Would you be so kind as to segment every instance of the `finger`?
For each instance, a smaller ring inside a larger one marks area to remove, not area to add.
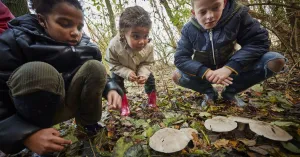
[[[116,101],[116,96],[114,94],[112,101],[112,105],[110,105],[114,108],[112,109],[115,109],[117,108]]]
[[[231,77],[227,77],[228,80],[232,81],[234,79]]]
[[[45,150],[49,153],[55,152],[59,152],[63,150],[65,147],[61,145],[53,143],[49,145],[47,149],[46,147],[47,150]]]
[[[52,130],[50,130],[54,136],[60,136],[60,132],[53,128],[50,129]]]
[[[213,83],[217,83],[219,79],[219,77],[215,77],[212,81]]]
[[[118,109],[122,108],[121,107],[122,102],[122,98],[123,97],[119,96],[118,101]]]
[[[213,74],[209,76],[208,79],[209,82],[212,82],[215,77],[215,74],[214,76]]]
[[[50,141],[53,141],[53,143],[61,145],[67,145],[72,144],[72,141],[71,140],[67,140],[63,138],[59,137],[52,137],[54,138]]]
[[[110,106],[112,102],[112,96],[109,94],[107,98],[108,107],[109,106]]]
[[[220,84],[226,85],[224,86],[228,86],[230,85],[226,82],[224,81]]]
[[[232,81],[231,81],[227,79],[223,80],[225,82],[228,84],[232,84]]]

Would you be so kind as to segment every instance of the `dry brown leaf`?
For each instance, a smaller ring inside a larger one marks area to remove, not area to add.
[[[229,140],[224,139],[220,139],[214,142],[214,146],[218,149],[223,148],[221,147],[226,147],[228,145],[229,141]]]
[[[230,139],[229,144],[230,145],[234,148],[236,148],[238,144],[238,140],[237,142],[236,140],[232,141]]]
[[[254,146],[256,143],[256,141],[254,140],[242,139],[238,139],[238,141],[240,141],[247,146]]]
[[[249,147],[249,149],[260,154],[265,155],[269,154],[267,151],[259,147]]]

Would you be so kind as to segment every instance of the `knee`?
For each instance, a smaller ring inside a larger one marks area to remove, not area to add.
[[[179,81],[181,77],[181,75],[177,70],[173,72],[172,79],[174,82],[174,83],[179,84]]]
[[[103,64],[100,62],[96,60],[90,60],[88,61],[87,61],[83,64],[82,69],[83,69],[90,72],[90,74],[95,76],[96,77],[106,78],[107,73],[105,68]]]
[[[45,91],[60,95],[64,95],[64,82],[62,77],[59,73],[54,67],[47,63],[43,62],[30,62],[25,64],[24,64],[12,73],[7,83],[13,96],[26,94],[31,93],[42,90]]]
[[[276,59],[269,61],[267,65],[269,69],[273,72],[280,72],[283,68],[285,64],[285,59],[278,58],[280,59]]]

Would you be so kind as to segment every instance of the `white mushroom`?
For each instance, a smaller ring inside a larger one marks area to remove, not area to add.
[[[216,116],[211,119],[207,119],[205,122],[204,127],[205,125],[206,129],[217,132],[226,132],[234,130],[237,126],[237,123],[233,121],[228,119],[228,118],[221,116]]]
[[[198,131],[192,128],[181,128],[180,131],[184,133],[186,133],[184,134],[192,140],[193,138],[192,134],[194,134],[192,133],[198,134]]]
[[[267,138],[278,141],[287,141],[292,139],[293,137],[287,133],[287,132],[280,128],[276,126],[269,123],[264,122],[260,121],[258,121],[254,123],[249,123],[250,130],[251,130],[256,133],[256,134],[261,135]]]
[[[150,139],[149,143],[150,147],[156,151],[166,153],[171,153],[179,151],[185,148],[191,139],[184,133],[183,132],[176,129],[169,128],[165,128],[157,131]]]
[[[239,131],[243,131],[245,127],[245,124],[253,123],[254,122],[258,122],[255,120],[251,119],[242,117],[230,116],[227,118],[238,123],[238,129]]]

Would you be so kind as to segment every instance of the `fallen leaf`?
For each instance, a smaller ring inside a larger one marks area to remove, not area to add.
[[[293,122],[289,122],[279,121],[275,121],[270,123],[281,127],[295,126],[297,127],[300,125]]]
[[[230,145],[234,148],[236,148],[238,144],[238,141],[234,140],[235,141],[230,140],[229,142],[229,146]]]
[[[200,112],[199,116],[202,117],[210,117],[212,115],[210,113],[206,112]]]
[[[253,86],[252,85],[251,89],[256,92],[260,93],[263,92],[263,88],[261,84],[257,84]]]
[[[249,149],[260,154],[265,155],[269,154],[267,151],[259,147],[249,147]]]
[[[289,142],[281,142],[282,146],[286,149],[294,153],[300,154],[300,147],[295,146],[293,143]]]
[[[224,139],[220,139],[214,142],[214,146],[218,149],[223,148],[221,147],[226,147],[228,145],[229,141],[229,140]]]
[[[240,141],[247,146],[252,146],[256,145],[256,141],[254,140],[242,139],[238,139],[238,141]]]
[[[125,152],[124,157],[148,157],[150,156],[150,152],[147,146],[139,144],[135,144],[137,145],[134,145],[129,148],[127,148],[129,149]]]

